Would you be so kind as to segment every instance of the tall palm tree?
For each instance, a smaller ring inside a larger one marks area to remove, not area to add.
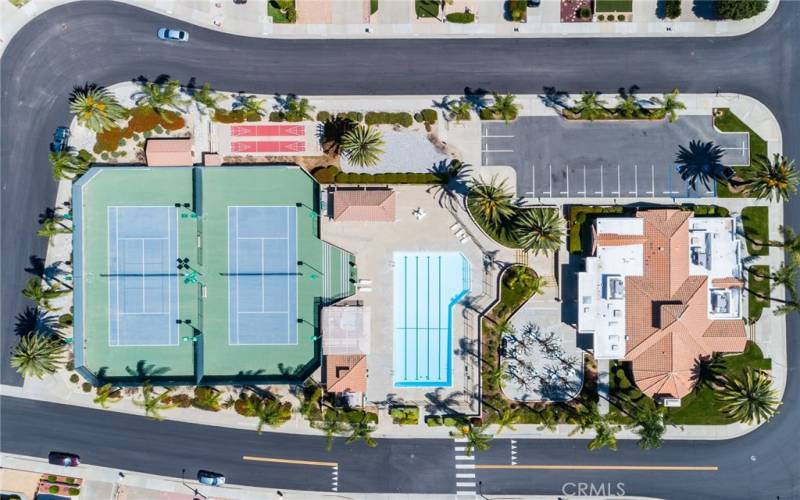
[[[634,431],[640,438],[638,443],[641,448],[646,449],[653,449],[661,447],[666,429],[665,418],[667,409],[663,406],[649,405],[636,405],[637,411],[634,415],[636,429]]]
[[[580,407],[576,415],[577,426],[569,435],[573,435],[578,432],[582,433],[592,428],[596,434],[594,438],[588,443],[588,449],[593,451],[605,447],[615,450],[617,449],[617,444],[616,433],[622,430],[620,426],[610,422],[607,416],[600,415],[597,403],[593,402],[589,402]]]
[[[90,165],[90,161],[85,155],[77,154],[73,151],[66,150],[62,151],[49,153],[49,160],[52,166],[54,179],[58,181],[63,180],[73,180],[76,176],[80,176],[87,171]]]
[[[516,96],[512,94],[502,94],[495,92],[493,93],[494,103],[488,108],[491,110],[495,117],[499,116],[507,123],[515,119],[516,119],[520,106],[514,102],[516,98]]]
[[[212,90],[209,83],[205,83],[200,89],[195,90],[192,96],[193,101],[195,102],[198,109],[203,115],[210,111],[213,112],[218,109],[218,104],[221,98],[219,94]]]
[[[309,387],[304,387],[301,403],[299,409],[299,413],[307,419],[313,421],[317,419],[321,411],[320,404],[324,392],[321,386],[317,385],[314,385],[309,392]]]
[[[340,149],[350,163],[358,166],[367,167],[376,165],[379,160],[379,156],[385,152],[381,149],[384,144],[381,132],[368,126],[358,125],[343,135]]]
[[[256,97],[255,95],[238,94],[232,106],[234,110],[242,110],[247,115],[257,115],[260,117],[265,114],[264,105],[265,107],[265,101]]]
[[[93,401],[95,404],[99,404],[102,408],[106,409],[111,405],[109,404],[119,402],[122,398],[119,388],[115,388],[112,384],[108,383],[96,389],[96,396]]]
[[[25,378],[33,376],[40,379],[45,375],[54,373],[61,365],[63,361],[64,345],[58,338],[42,336],[34,333],[21,337],[14,349],[11,356],[11,366]]]
[[[477,216],[482,222],[490,226],[496,230],[500,229],[515,216],[517,208],[512,196],[509,192],[505,182],[505,180],[498,184],[495,176],[487,183],[480,181],[476,182],[472,187],[469,193],[467,201],[471,212]]]
[[[516,424],[521,420],[521,414],[519,408],[513,409],[505,409],[500,411],[492,423],[496,424],[498,427],[495,435],[500,435],[503,430],[507,428],[512,431],[516,430],[514,426]]]
[[[160,394],[155,393],[153,386],[147,380],[142,387],[142,400],[134,399],[133,402],[136,406],[143,408],[147,417],[157,420],[164,420],[160,413],[162,411],[175,408],[177,405],[173,403],[170,398],[175,389],[169,388]]]
[[[42,237],[51,238],[56,235],[61,234],[68,234],[72,232],[72,228],[63,224],[63,218],[54,214],[41,219],[40,227],[37,231],[37,235]]]
[[[266,425],[275,428],[279,427],[290,419],[292,414],[292,405],[288,402],[282,402],[279,400],[270,398],[261,400],[256,406],[256,416],[258,419],[257,433],[261,434],[263,426]]]
[[[631,93],[623,92],[617,97],[619,102],[615,108],[619,115],[625,118],[635,118],[642,109],[642,107],[638,99]]]
[[[680,93],[676,87],[672,92],[664,94],[662,98],[654,97],[650,100],[655,104],[661,106],[665,113],[669,118],[670,123],[674,122],[677,118],[677,111],[687,109],[684,103],[678,100]]]
[[[325,434],[326,441],[325,451],[331,451],[336,436],[345,433],[348,429],[340,419],[340,412],[337,410],[330,409],[325,412],[322,420],[313,425]]]
[[[79,124],[84,126],[95,132],[100,132],[108,130],[116,126],[115,121],[124,119],[127,115],[127,111],[106,88],[90,85],[85,87],[76,89],[71,93],[69,101],[70,112],[76,116]]]
[[[797,186],[800,179],[800,175],[794,167],[794,161],[785,156],[775,153],[771,162],[765,155],[759,155],[748,169],[741,169],[741,176],[744,182],[744,191],[749,196],[761,199],[765,198],[772,201],[773,197],[778,201],[786,201],[799,190]]]
[[[797,290],[796,286],[798,277],[798,266],[794,261],[790,261],[787,263],[782,263],[779,268],[770,272],[770,281],[771,289],[773,290],[779,286],[784,286],[787,293],[791,296],[797,295]]]
[[[596,92],[582,92],[579,100],[575,103],[571,109],[572,112],[578,115],[583,119],[587,119],[591,121],[596,119],[605,117],[607,113],[604,102],[602,102]]]
[[[776,391],[773,387],[771,378],[766,372],[747,367],[741,377],[731,377],[717,396],[722,405],[721,409],[724,414],[736,421],[749,424],[755,423],[760,424],[762,420],[767,421],[776,414],[781,402]]]
[[[369,419],[369,413],[361,411],[359,417],[348,422],[350,436],[345,441],[346,444],[351,444],[359,440],[363,440],[368,447],[377,447],[377,442],[371,435],[376,429]]]
[[[283,114],[286,120],[292,122],[297,122],[312,119],[311,113],[316,109],[312,106],[307,98],[299,98],[295,95],[289,94],[283,101]]]
[[[50,300],[60,297],[69,293],[69,289],[61,289],[55,284],[49,288],[44,288],[40,279],[35,277],[29,279],[25,287],[22,291],[22,295],[30,300],[34,301],[45,309],[52,310],[49,303]]]
[[[725,179],[724,171],[725,167],[720,163],[725,150],[711,142],[702,142],[698,140],[692,140],[688,148],[680,146],[676,159],[677,167],[682,179],[688,183],[692,190],[696,190],[698,181],[702,182],[707,190],[711,190],[712,183],[716,180]]]
[[[140,82],[140,89],[133,96],[137,105],[151,108],[154,111],[166,121],[170,121],[167,111],[185,112],[184,107],[189,102],[181,97],[181,83],[177,80],[171,79],[164,83],[157,83],[149,81]]]
[[[447,107],[448,118],[459,123],[463,120],[469,120],[471,116],[472,104],[467,99],[462,97],[461,99],[449,103]]]
[[[772,245],[783,247],[786,252],[792,257],[795,263],[800,263],[800,234],[798,234],[789,226],[782,225],[778,228],[783,236],[782,241],[773,241],[769,243]]]
[[[470,422],[465,424],[458,424],[455,431],[451,431],[451,437],[466,439],[465,446],[465,455],[471,457],[473,450],[484,451],[490,447],[491,435],[485,433],[486,425],[475,425]]]
[[[563,220],[556,209],[544,208],[532,208],[521,212],[515,223],[518,242],[525,248],[537,255],[541,252],[546,256],[553,252],[557,252],[560,247],[565,236]]]

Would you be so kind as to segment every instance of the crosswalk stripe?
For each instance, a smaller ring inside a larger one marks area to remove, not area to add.
[[[456,455],[455,458],[457,460],[474,460],[474,456],[460,455]]]
[[[474,469],[476,468],[475,464],[457,464],[455,465],[456,469]]]
[[[459,447],[455,447],[455,451],[458,452],[464,452],[466,449],[466,447],[462,446],[457,446]]]
[[[473,473],[457,473],[456,476],[457,479],[473,479],[477,476]]]
[[[468,441],[467,438],[455,438],[454,441],[458,443],[463,443]]]
[[[456,485],[458,487],[475,487],[477,483],[473,482],[457,482]]]
[[[458,496],[476,496],[476,493],[473,491],[457,491],[456,494]]]

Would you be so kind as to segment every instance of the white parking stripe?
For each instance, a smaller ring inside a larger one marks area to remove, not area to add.
[[[473,479],[477,476],[473,473],[457,473],[456,476],[457,479]]]
[[[489,149],[485,149],[481,152],[486,153],[512,153],[515,151],[513,150],[507,150],[501,149],[493,150]]]

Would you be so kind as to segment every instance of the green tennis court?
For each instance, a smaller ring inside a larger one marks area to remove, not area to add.
[[[319,354],[319,311],[321,306],[354,293],[355,265],[352,254],[321,241],[316,205],[320,187],[300,168],[288,166],[260,166],[256,167],[95,167],[74,185],[75,365],[109,380],[141,380],[149,378],[165,383],[228,383],[237,380],[287,381],[317,367]]]

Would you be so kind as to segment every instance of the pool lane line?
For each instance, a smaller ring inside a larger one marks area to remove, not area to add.
[[[338,462],[316,461],[293,459],[289,459],[266,457],[250,456],[246,455],[242,456],[242,460],[247,461],[274,463],[309,466],[330,467],[338,467]]]
[[[576,470],[583,471],[669,471],[675,472],[686,471],[716,472],[720,468],[716,466],[641,466],[625,465],[517,465],[495,464],[479,464],[475,466],[476,469],[509,470],[567,470],[572,471]]]

